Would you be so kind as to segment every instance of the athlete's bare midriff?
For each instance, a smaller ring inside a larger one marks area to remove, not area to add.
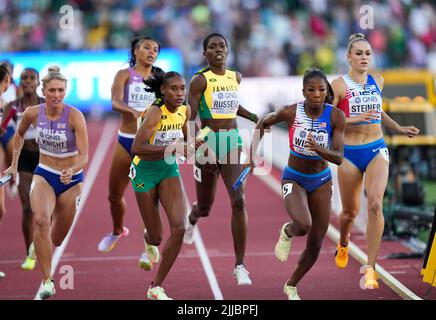
[[[136,134],[137,130],[137,120],[133,115],[121,114],[121,118],[120,131],[127,134]]]
[[[221,130],[225,130],[236,129],[237,127],[237,123],[236,118],[231,118],[233,119],[203,119],[201,120],[202,126],[208,126],[211,130],[215,132],[219,132]]]
[[[45,165],[55,170],[61,171],[67,168],[71,168],[76,162],[78,157],[78,155],[73,156],[64,158],[58,158],[40,153],[39,162],[40,163]],[[75,174],[76,172],[72,173]]]
[[[345,133],[344,144],[347,145],[361,145],[369,143],[377,140],[383,137],[383,133],[380,124],[376,124],[352,125],[348,124],[345,129]]]

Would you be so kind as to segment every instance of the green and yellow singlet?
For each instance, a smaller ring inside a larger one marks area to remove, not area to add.
[[[174,113],[170,112],[163,103],[160,108],[162,112],[161,118],[154,131],[154,132],[149,141],[149,144],[160,146],[166,146],[171,144],[177,140],[184,137],[182,128],[185,123],[187,116],[186,114],[187,110],[187,105],[180,105]]]
[[[237,81],[236,72],[227,68],[224,75],[218,75],[212,72],[208,67],[199,71],[197,74],[202,74],[205,76],[207,83],[206,90],[204,91],[200,101],[199,110],[199,115],[200,119],[231,119],[236,118],[239,105],[239,99],[238,95],[239,85]]]

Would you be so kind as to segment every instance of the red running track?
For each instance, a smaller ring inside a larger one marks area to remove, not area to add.
[[[138,259],[143,250],[142,233],[143,227],[131,187],[126,191],[127,210],[125,221],[131,232],[127,238],[121,240],[113,251],[104,255],[97,251],[97,245],[103,235],[111,231],[111,222],[107,197],[108,174],[113,146],[111,142],[108,153],[98,155],[104,158],[82,211],[54,275],[58,293],[51,299],[84,299],[110,299],[143,300],[155,271],[145,272],[138,267]],[[274,248],[280,226],[288,219],[283,207],[282,199],[259,179],[251,175],[248,180],[246,195],[249,218],[249,228],[246,255],[246,266],[253,281],[252,287],[238,287],[232,275],[234,264],[234,256],[230,225],[230,205],[224,186],[220,179],[215,203],[209,217],[199,221],[199,228],[213,272],[211,278],[216,278],[217,284],[216,291],[226,300],[286,300],[281,288],[296,265],[299,255],[304,248],[305,238],[294,239],[289,260],[285,263],[278,262],[274,256]],[[326,237],[318,262],[299,284],[299,293],[302,299],[352,300],[402,299],[382,282],[378,290],[360,290],[359,283],[362,274],[359,274],[360,264],[351,258],[346,270],[339,270],[335,265],[333,256],[336,244]],[[7,274],[6,278],[0,280],[0,299],[34,299],[41,280],[41,273],[38,266],[32,271],[20,270],[20,264],[26,255],[21,232],[21,209],[18,198],[6,199],[7,214],[0,228],[0,270]],[[176,300],[210,300],[215,298],[195,245],[183,245],[182,250],[164,284],[167,293]],[[429,286],[421,281],[420,273],[422,259],[386,259],[386,255],[392,252],[408,252],[399,242],[384,242],[379,263],[418,296],[423,297]],[[91,163],[96,156],[95,151],[100,140],[104,123],[88,121]],[[181,170],[187,194],[191,204],[195,199],[194,182],[192,176],[192,165],[182,165]],[[74,272],[73,289],[61,289],[59,284],[64,274],[59,273],[61,266],[71,266]],[[364,236],[354,231],[351,238],[362,250],[366,250]],[[117,126],[115,121],[109,120],[111,141],[115,141]],[[164,242],[168,235],[167,220],[163,218],[165,227]],[[280,172],[274,169],[272,176],[279,180]],[[333,226],[337,218],[332,217]]]

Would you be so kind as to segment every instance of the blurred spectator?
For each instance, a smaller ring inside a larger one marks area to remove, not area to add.
[[[203,62],[201,39],[210,32],[220,32],[230,40],[230,63],[246,76],[278,76],[301,73],[309,66],[314,65],[324,69],[328,74],[347,71],[347,65],[344,59],[349,35],[355,32],[366,33],[374,51],[374,63],[377,68],[406,67],[429,68],[436,72],[436,13],[434,0],[383,0],[379,1],[347,0],[285,0],[281,1],[261,0],[90,0],[0,0],[0,51],[106,49],[119,48],[126,49],[132,36],[144,33],[160,40],[163,47],[175,47],[180,49],[184,57],[186,75],[190,76]],[[360,10],[364,4],[371,6],[374,13],[374,30],[362,30],[360,24],[362,16]],[[70,5],[74,10],[74,27],[70,29],[61,28],[59,24],[62,14],[59,9],[64,5]]]

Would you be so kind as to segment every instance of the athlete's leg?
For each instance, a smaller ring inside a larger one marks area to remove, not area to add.
[[[233,239],[235,255],[235,265],[244,265],[244,260],[246,244],[248,221],[245,198],[244,194],[245,184],[242,185],[236,190],[231,189],[233,184],[240,174],[242,170],[242,164],[228,162],[228,164],[221,165],[221,174],[230,199],[232,210],[231,227]],[[233,152],[240,152],[238,149],[233,149],[229,154],[229,155]]]
[[[75,185],[62,193],[57,197],[56,202],[56,206],[54,211],[52,220],[51,237],[52,242],[55,247],[60,246],[68,233],[74,220],[76,212],[76,205],[78,204],[79,200],[82,190],[83,182],[82,182]]]
[[[384,219],[382,207],[384,193],[387,185],[389,170],[389,163],[381,155],[377,155],[370,163],[367,168],[365,176],[365,188],[367,193],[368,209],[367,239],[368,247],[368,264],[374,268],[381,244],[384,228]]]
[[[33,213],[30,204],[30,188],[32,181],[33,177],[33,173],[25,171],[19,171],[20,182],[18,188],[20,200],[22,205],[22,214],[23,212],[22,221],[22,230],[25,242],[26,250],[26,255],[27,255],[29,247],[33,240],[33,230],[32,219]]]
[[[117,140],[115,145],[109,176],[109,194],[108,199],[110,203],[110,208],[113,225],[113,235],[120,235],[123,231],[123,225],[126,208],[126,203],[124,197],[124,193],[129,181],[128,175],[131,162],[131,156],[121,145]]]
[[[329,181],[307,196],[311,218],[311,225],[307,236],[306,247],[300,257],[296,268],[287,284],[295,287],[297,284],[311,268],[318,258],[321,248],[323,239],[328,229],[330,214],[332,190],[332,182]]]
[[[144,238],[147,243],[148,244],[156,246],[160,245],[162,238],[163,231],[161,218],[159,212],[159,202],[158,193],[155,187],[147,192],[135,192],[136,199],[141,216],[147,232],[144,232]]]
[[[53,189],[44,178],[38,175],[33,175],[33,181],[34,185],[30,193],[30,200],[32,211],[34,216],[33,221],[33,238],[35,247],[35,251],[43,274],[44,280],[50,279],[51,273],[52,247],[52,242],[50,238],[50,232],[51,218],[56,202],[56,197]]]
[[[348,238],[352,228],[353,223],[359,212],[360,206],[360,201],[363,179],[363,175],[359,169],[345,159],[342,164],[338,168],[338,180],[341,199],[342,206],[342,210],[339,216],[340,232],[340,243],[345,247],[348,243]]]
[[[170,228],[170,236],[166,242],[162,252],[162,259],[154,281],[155,285],[160,286],[164,280],[171,268],[179,253],[182,246],[185,229],[184,223],[187,206],[185,202],[182,183],[180,177],[173,177],[162,180],[158,187],[158,192],[161,203],[167,215]]]
[[[189,216],[189,220],[192,225],[195,225],[200,217],[206,217],[208,216],[215,198],[217,179],[219,173],[215,171],[209,170],[206,165],[201,165],[197,163],[195,165],[200,170],[196,170],[196,173],[198,176],[196,180],[196,191],[197,201],[193,203],[191,211]],[[201,180],[200,183],[197,179]]]

